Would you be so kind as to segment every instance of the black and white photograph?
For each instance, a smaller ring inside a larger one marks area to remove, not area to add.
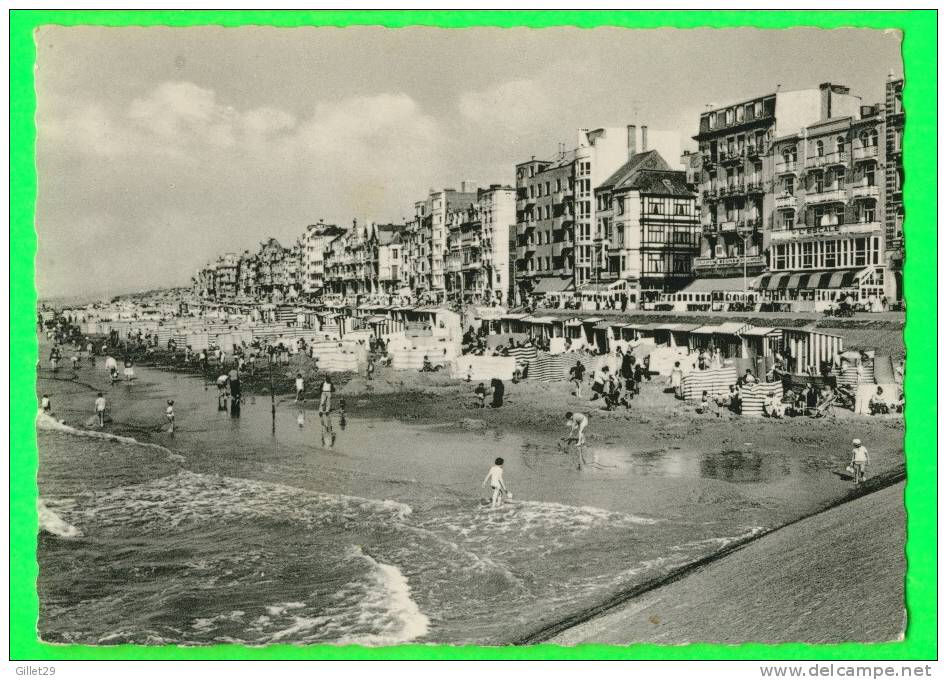
[[[901,641],[905,633],[904,297],[902,32],[859,28],[508,28],[45,25],[35,31],[37,296],[38,636],[44,643],[104,646],[434,645],[839,643]]]

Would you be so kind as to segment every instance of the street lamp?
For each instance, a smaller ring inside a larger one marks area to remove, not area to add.
[[[752,237],[754,229],[750,225],[749,223],[744,222],[738,232],[743,242],[743,279],[744,305],[747,301],[748,281],[748,240]]]

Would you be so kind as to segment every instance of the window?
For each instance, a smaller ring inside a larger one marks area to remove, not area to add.
[[[824,251],[823,255],[824,259],[824,266],[828,268],[833,268],[837,266],[836,249],[837,242],[833,240],[834,241],[825,241],[823,244]]]
[[[795,187],[795,177],[790,176],[785,179],[784,184],[784,190],[786,194],[791,196],[794,195]]]
[[[687,213],[685,204],[680,202],[674,203],[674,214],[678,216],[685,216]]]
[[[838,136],[836,142],[836,150],[840,157],[844,154],[845,150],[845,136]]]
[[[866,238],[856,238],[854,241],[854,266],[866,266]]]
[[[663,202],[656,200],[652,199],[649,203],[649,208],[648,212],[652,214],[664,214],[663,207]]]
[[[802,244],[803,248],[802,255],[802,262],[801,267],[811,269],[813,266],[813,242],[806,242]]]
[[[562,187],[562,183],[561,178],[557,178],[556,181],[556,191],[557,193],[561,191]]]
[[[868,205],[863,208],[862,213],[862,222],[866,223],[870,223],[875,221],[875,209],[874,205]]]
[[[711,113],[708,118],[708,125],[709,129],[713,129],[717,127],[717,113]]]
[[[824,177],[822,173],[818,173],[815,177],[814,184],[814,189],[815,193],[823,193],[825,186],[824,181]]]
[[[754,108],[755,118],[759,118],[763,117],[763,102],[757,102],[753,104]]]
[[[729,108],[726,112],[725,117],[726,125],[732,125],[734,121],[734,110]]]
[[[616,212],[617,215],[624,215],[625,209],[625,203],[624,198],[620,197],[616,199],[615,198]]]
[[[736,111],[736,119],[738,123],[742,123],[744,121],[745,111],[745,107],[739,107]]]
[[[870,186],[875,186],[875,169],[873,164],[866,169],[864,174],[865,178],[865,185]]]
[[[820,140],[815,143],[816,157],[824,157],[824,143]]]
[[[786,256],[786,249],[785,245],[777,245],[774,249],[774,269],[785,269],[787,265]]]

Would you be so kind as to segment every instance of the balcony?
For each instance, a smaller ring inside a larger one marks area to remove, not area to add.
[[[761,150],[755,145],[747,145],[746,150],[746,156],[751,159],[759,158],[761,154]]]
[[[771,232],[771,242],[781,242],[818,238],[823,236],[856,235],[877,233],[882,231],[882,226],[880,222],[858,222],[854,223],[814,226],[778,227]]]
[[[716,200],[718,196],[718,192],[716,188],[711,188],[703,190],[703,198],[706,200]]]
[[[746,184],[746,193],[751,195],[755,195],[764,193],[762,182],[758,180],[752,180]]]
[[[741,182],[734,182],[728,184],[726,188],[726,194],[731,196],[740,195],[745,193],[745,185]]]
[[[723,165],[735,165],[740,163],[744,160],[742,152],[738,150],[735,150],[731,152],[722,152],[720,155],[720,163]]]
[[[806,158],[806,167],[816,168],[844,164],[848,162],[848,152],[833,152],[819,156],[811,156]]]
[[[856,185],[852,187],[852,195],[853,199],[868,199],[877,200],[879,196],[879,187],[876,185]]]
[[[810,193],[806,195],[806,202],[810,204],[846,202],[846,194],[844,190],[840,189],[829,189],[824,191]]]
[[[775,197],[775,209],[795,209],[797,204],[796,197],[792,194],[780,194]]]
[[[720,258],[710,257],[698,257],[694,258],[693,265],[695,271],[701,271],[705,272],[733,268],[741,268],[745,266],[749,269],[766,267],[768,263],[765,256],[757,255],[749,255],[745,257],[741,256]]]
[[[776,164],[775,169],[776,174],[797,174],[800,169],[800,165],[795,161],[785,161]]]
[[[866,147],[858,147],[853,150],[853,158],[856,160],[876,160],[878,155],[878,146],[870,146]]]
[[[730,221],[724,221],[718,222],[719,231],[724,232],[736,232],[738,223],[732,220]]]
[[[702,158],[703,165],[706,169],[714,166],[718,163],[718,157],[708,154],[704,154]]]

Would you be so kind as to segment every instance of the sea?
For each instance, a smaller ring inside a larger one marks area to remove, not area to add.
[[[41,368],[38,390],[51,396],[54,416],[39,415],[39,633],[47,642],[101,645],[324,644],[506,644],[766,529],[771,518],[751,490],[794,474],[755,450],[723,450],[700,453],[671,447],[658,451],[634,451],[615,441],[587,449],[585,467],[578,471],[576,451],[518,434],[448,423],[436,426],[334,413],[325,418],[285,397],[249,397],[237,414],[219,404],[215,388],[198,378],[138,367],[135,380],[110,386],[102,362],[55,374]],[[496,457],[502,457],[512,498],[498,508],[490,508],[482,481]],[[98,390],[106,392],[111,420],[102,431],[94,427],[93,403]],[[176,431],[170,434],[163,412],[168,398],[175,401]]]

